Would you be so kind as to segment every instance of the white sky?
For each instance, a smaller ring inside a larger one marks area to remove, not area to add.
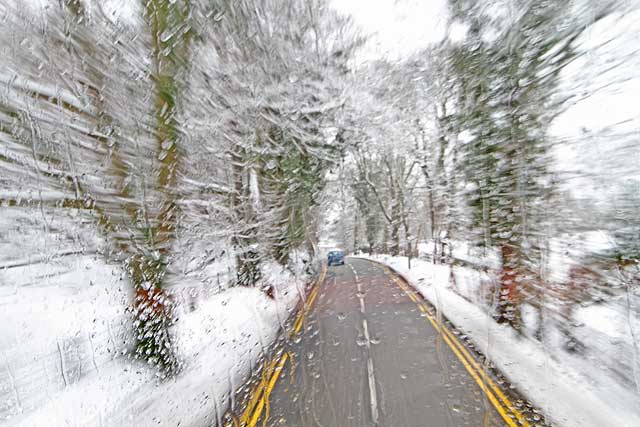
[[[361,60],[376,59],[382,57],[394,60],[405,57],[416,51],[442,39],[445,35],[447,16],[446,0],[331,0],[333,7],[341,12],[352,16],[355,22],[370,39],[368,44],[361,54]],[[131,7],[132,0],[96,0],[101,2],[107,13],[113,14],[115,18],[127,18],[134,13]],[[4,0],[14,5],[18,5],[25,1],[32,6],[41,7],[56,0]]]
[[[592,27],[577,41],[579,48],[589,53],[567,66],[561,74],[560,92],[581,93],[590,95],[571,106],[553,122],[550,130],[551,134],[566,141],[556,148],[560,170],[567,172],[583,172],[589,176],[585,179],[575,179],[568,182],[571,187],[593,198],[605,201],[613,195],[611,191],[628,181],[640,182],[640,144],[636,143],[640,124],[640,113],[636,103],[640,96],[640,58],[637,54],[640,31],[640,9],[628,13],[615,13]]]
[[[580,40],[585,50],[592,49],[608,38],[614,39],[611,45],[600,49],[563,71],[560,92],[581,87],[594,95],[570,108],[552,123],[551,132],[554,136],[568,138],[570,142],[560,145],[558,154],[561,169],[567,171],[586,167],[578,158],[592,153],[594,148],[604,151],[611,161],[600,161],[601,165],[591,171],[597,175],[606,176],[615,171],[623,177],[640,180],[640,150],[630,150],[628,138],[605,139],[600,147],[594,147],[593,140],[587,154],[575,152],[585,148],[576,144],[582,131],[600,132],[609,128],[621,132],[633,133],[640,128],[640,117],[636,101],[640,95],[640,77],[634,72],[640,64],[640,60],[632,51],[637,49],[637,38],[640,33],[640,9],[631,14],[615,14],[589,31]],[[340,12],[351,15],[364,32],[371,35],[371,40],[359,60],[367,60],[380,58],[399,59],[442,39],[446,33],[447,9],[445,0],[332,0],[334,7]],[[624,58],[621,64],[608,72],[603,73],[612,63]],[[623,156],[610,156],[618,150]],[[598,86],[607,88],[596,93]],[[635,173],[631,172],[634,164],[637,169]]]
[[[363,54],[363,59],[373,59],[384,57],[391,59],[401,58],[444,38],[447,17],[446,0],[333,0],[333,7],[343,13],[352,15],[354,20],[362,29],[365,34],[371,35],[371,39]]]

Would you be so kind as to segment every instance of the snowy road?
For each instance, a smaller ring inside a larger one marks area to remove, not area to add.
[[[442,426],[504,426],[529,425],[514,403],[520,400],[511,391],[501,390],[493,373],[483,371],[481,364],[455,335],[447,324],[439,323],[431,314],[431,309],[398,277],[383,266],[360,259],[348,259],[346,265],[329,268],[326,277],[310,295],[311,306],[307,308],[301,332],[272,361],[256,388],[241,421],[251,426],[265,424],[271,426],[415,426],[419,425]]]

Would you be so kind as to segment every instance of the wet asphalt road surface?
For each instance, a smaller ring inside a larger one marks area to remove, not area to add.
[[[303,331],[288,347],[293,363],[287,364],[270,396],[267,425],[295,427],[408,426],[505,426],[504,421],[452,351],[414,303],[382,266],[365,260],[349,258],[345,265],[329,267],[324,282],[319,284],[317,300],[305,319]]]

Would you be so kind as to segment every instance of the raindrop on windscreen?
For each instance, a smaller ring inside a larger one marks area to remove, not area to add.
[[[225,14],[225,11],[221,11],[217,13],[213,16],[214,21],[219,22],[221,21]]]

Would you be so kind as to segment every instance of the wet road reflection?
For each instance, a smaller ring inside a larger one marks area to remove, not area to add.
[[[346,265],[329,268],[326,278],[319,288],[316,304],[306,317],[302,335],[292,341],[287,351],[293,363],[286,364],[268,402],[268,426],[333,426],[340,427],[382,425],[387,426],[504,426],[505,422],[435,328],[425,321],[425,314],[382,266],[363,260],[349,258]]]

